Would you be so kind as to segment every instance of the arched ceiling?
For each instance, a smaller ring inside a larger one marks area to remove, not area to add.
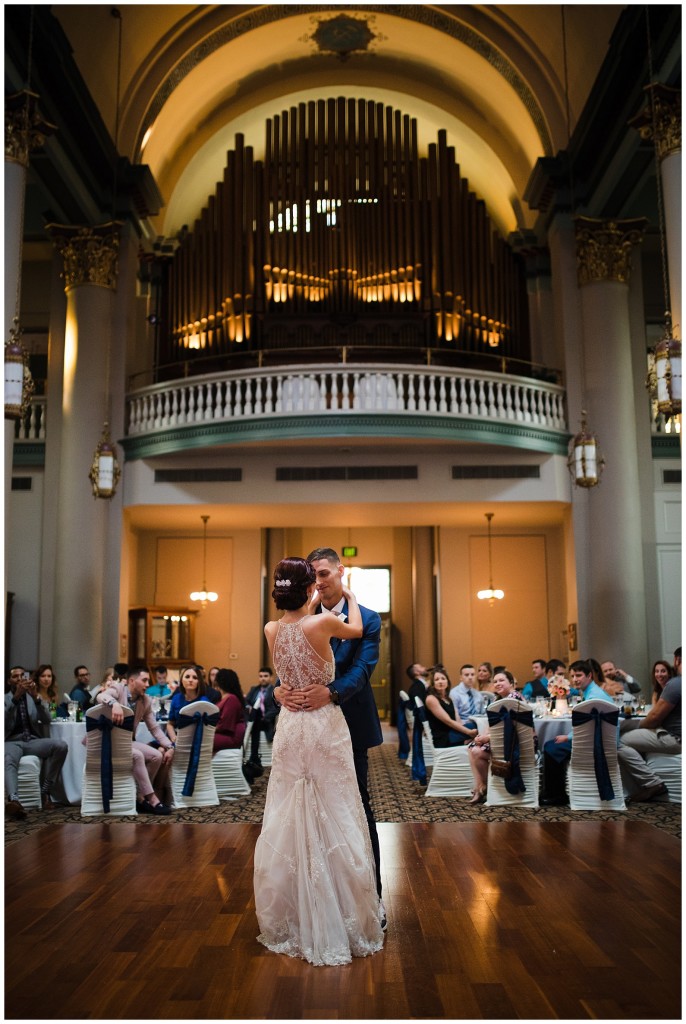
[[[421,149],[435,140],[438,129],[445,127],[469,186],[485,200],[494,221],[503,233],[530,226],[533,218],[521,198],[536,160],[565,146],[567,135],[561,7],[554,5],[386,5],[354,6],[289,4],[253,6],[232,4],[211,6],[133,4],[121,7],[123,42],[119,146],[133,161],[148,163],[166,203],[153,227],[160,235],[170,236],[195,219],[220,178],[236,132],[241,130],[259,158],[263,148],[265,119],[302,100],[341,95],[384,102],[417,118]],[[107,5],[57,6],[53,9],[71,42],[79,68],[108,125],[114,123],[117,24]],[[587,97],[622,8],[617,5],[565,5],[571,125]],[[328,47],[335,44],[326,23],[343,17],[342,28],[352,30],[352,52],[344,59]]]

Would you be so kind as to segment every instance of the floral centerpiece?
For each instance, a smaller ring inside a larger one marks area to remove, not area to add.
[[[554,699],[554,713],[557,715],[563,715],[567,713],[569,709],[567,699],[570,692],[570,684],[564,677],[555,675],[548,683],[548,689],[550,697]]]

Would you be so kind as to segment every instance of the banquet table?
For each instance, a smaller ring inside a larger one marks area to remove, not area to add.
[[[86,747],[83,741],[86,734],[86,727],[85,722],[73,722],[67,719],[56,719],[51,722],[50,731],[51,738],[62,740],[68,744],[68,753],[62,769],[61,778],[61,793],[59,784],[55,796],[59,800],[64,800],[70,804],[77,804],[81,803],[83,773],[86,756]]]

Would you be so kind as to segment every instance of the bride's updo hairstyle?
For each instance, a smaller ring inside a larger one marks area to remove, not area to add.
[[[313,566],[308,560],[297,557],[288,557],[279,562],[274,571],[274,588],[272,592],[272,597],[278,610],[296,610],[300,608],[306,603],[308,587],[315,582],[316,576]]]

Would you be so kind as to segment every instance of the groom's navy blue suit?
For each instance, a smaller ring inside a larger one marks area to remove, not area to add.
[[[375,861],[378,893],[381,897],[380,854],[376,823],[371,809],[368,788],[368,748],[382,744],[383,736],[370,680],[379,657],[379,644],[381,625],[380,616],[374,611],[360,606],[363,628],[363,637],[346,640],[334,637],[330,640],[335,662],[335,678],[331,686],[336,692],[351,735],[357,781],[368,824]],[[342,609],[347,618],[348,606],[346,601]]]

